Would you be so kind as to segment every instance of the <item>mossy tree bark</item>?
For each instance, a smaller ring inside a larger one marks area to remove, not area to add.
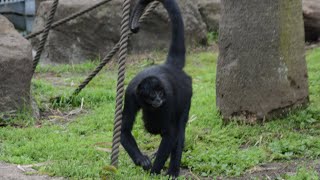
[[[305,58],[304,41],[304,33],[301,1],[279,0],[248,0],[244,1],[226,0],[222,0],[221,19],[219,33],[219,47],[220,53],[217,68],[217,78],[216,82],[217,92],[217,105],[224,119],[239,118],[247,122],[254,122],[258,120],[268,119],[285,114],[289,110],[308,103],[308,78]]]

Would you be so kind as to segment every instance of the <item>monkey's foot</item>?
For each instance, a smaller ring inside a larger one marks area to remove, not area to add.
[[[167,175],[171,177],[172,179],[176,179],[179,175],[180,171],[180,168],[169,168],[166,174]]]

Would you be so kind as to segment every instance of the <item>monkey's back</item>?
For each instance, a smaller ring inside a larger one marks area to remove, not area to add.
[[[184,110],[186,105],[191,103],[192,91],[192,80],[190,76],[186,74],[183,70],[176,68],[166,64],[157,65],[147,68],[139,73],[133,78],[129,84],[127,89],[127,93],[135,94],[135,90],[140,82],[144,79],[151,76],[155,76],[161,80],[165,87],[166,94],[169,95],[172,100],[174,108],[178,117]]]
[[[188,94],[192,95],[192,80],[190,76],[186,74],[183,70],[170,66],[171,65],[161,64],[163,65],[158,65],[152,66],[138,73],[131,81],[128,86],[128,87],[132,87],[136,88],[140,82],[144,79],[148,77],[153,76],[157,77],[165,83],[170,83],[169,86],[174,87],[173,91],[178,91],[182,90],[186,92],[186,94]]]

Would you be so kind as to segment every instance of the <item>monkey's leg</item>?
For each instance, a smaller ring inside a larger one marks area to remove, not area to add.
[[[159,174],[169,156],[171,151],[175,144],[177,139],[176,134],[173,127],[167,127],[169,128],[167,132],[163,134],[162,135],[162,139],[158,150],[157,155],[151,170],[151,173]]]
[[[178,138],[174,147],[171,152],[170,163],[169,168],[167,172],[168,175],[174,177],[175,177],[179,176],[180,170],[180,165],[182,154],[184,144],[185,136],[185,129],[184,131],[185,125],[181,125],[180,127],[181,129],[178,135]]]
[[[188,105],[188,106],[182,115],[179,122],[178,133],[178,137],[176,145],[174,147],[171,152],[170,163],[169,168],[167,172],[168,175],[172,177],[178,177],[180,172],[180,166],[183,148],[184,146],[185,136],[185,132],[186,124],[188,119],[190,107],[190,105]]]

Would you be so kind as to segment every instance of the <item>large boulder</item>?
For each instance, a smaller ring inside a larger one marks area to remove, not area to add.
[[[114,45],[120,38],[120,27],[122,12],[122,6],[123,0],[114,0],[92,11],[50,31],[47,44],[42,57],[41,61],[57,63],[78,63],[89,59],[93,59],[99,56],[104,56]],[[132,38],[129,46],[131,50],[135,52],[140,51],[146,51],[167,48],[171,33],[170,26],[168,22],[168,16],[161,4],[141,28],[141,32]],[[206,27],[196,6],[196,0],[189,1],[179,1],[180,7],[184,17],[186,33],[186,42],[188,46],[195,46],[201,43],[206,44]],[[78,11],[102,1],[100,0],[94,0],[90,1],[84,0],[60,0],[58,8],[54,20],[58,20]],[[37,12],[37,16],[35,20],[33,31],[36,31],[44,27],[52,1],[45,1],[40,4]],[[31,42],[36,49],[40,35]]]
[[[269,119],[283,115],[291,109],[308,103],[308,78],[305,58],[302,8],[301,1],[286,1],[254,0],[246,1],[222,0],[222,7],[221,20],[219,34],[219,48],[220,52],[217,67],[217,79],[216,83],[217,89],[217,105],[222,115],[226,119],[239,118],[247,122]]]
[[[135,51],[146,51],[158,49],[163,49],[168,47],[168,42],[170,41],[171,31],[171,26],[169,21],[169,17],[166,11],[161,4],[155,11],[155,13],[152,13],[145,23],[141,27],[141,32],[131,38],[130,47],[132,49]],[[182,1],[178,1],[179,6],[181,10],[182,16],[184,20],[185,30],[186,45],[189,47],[195,47],[199,45],[207,45],[207,31],[206,26],[202,18],[197,6],[197,0],[190,0],[186,1],[184,0]]]
[[[16,112],[22,110],[31,110],[30,86],[31,82],[32,74],[32,48],[31,44],[18,33],[14,28],[14,27],[5,17],[0,15],[0,79],[0,113]]]
[[[36,10],[38,8],[41,2],[46,1],[48,0],[35,0]]]
[[[199,0],[198,3],[200,13],[203,19],[207,26],[208,31],[218,31],[219,27],[220,15],[220,10],[221,0]]]
[[[100,55],[102,55],[115,44],[119,38],[119,24],[121,21],[121,13],[120,9],[121,3],[120,1],[111,1],[106,5],[90,12],[70,21],[63,25],[51,30],[49,34],[45,48],[42,54],[40,62],[67,63],[78,63],[89,59],[93,59]],[[55,21],[66,17],[73,13],[77,12],[81,9],[84,9],[96,3],[100,2],[100,0],[94,0],[90,1],[84,0],[60,0],[58,8],[55,15]],[[33,32],[42,29],[45,25],[52,3],[52,1],[44,1],[39,6],[33,28]],[[32,44],[35,50],[38,46],[41,35],[40,35],[32,40]]]
[[[320,0],[303,0],[303,11],[305,30],[305,37],[306,41],[316,41],[320,40]]]

